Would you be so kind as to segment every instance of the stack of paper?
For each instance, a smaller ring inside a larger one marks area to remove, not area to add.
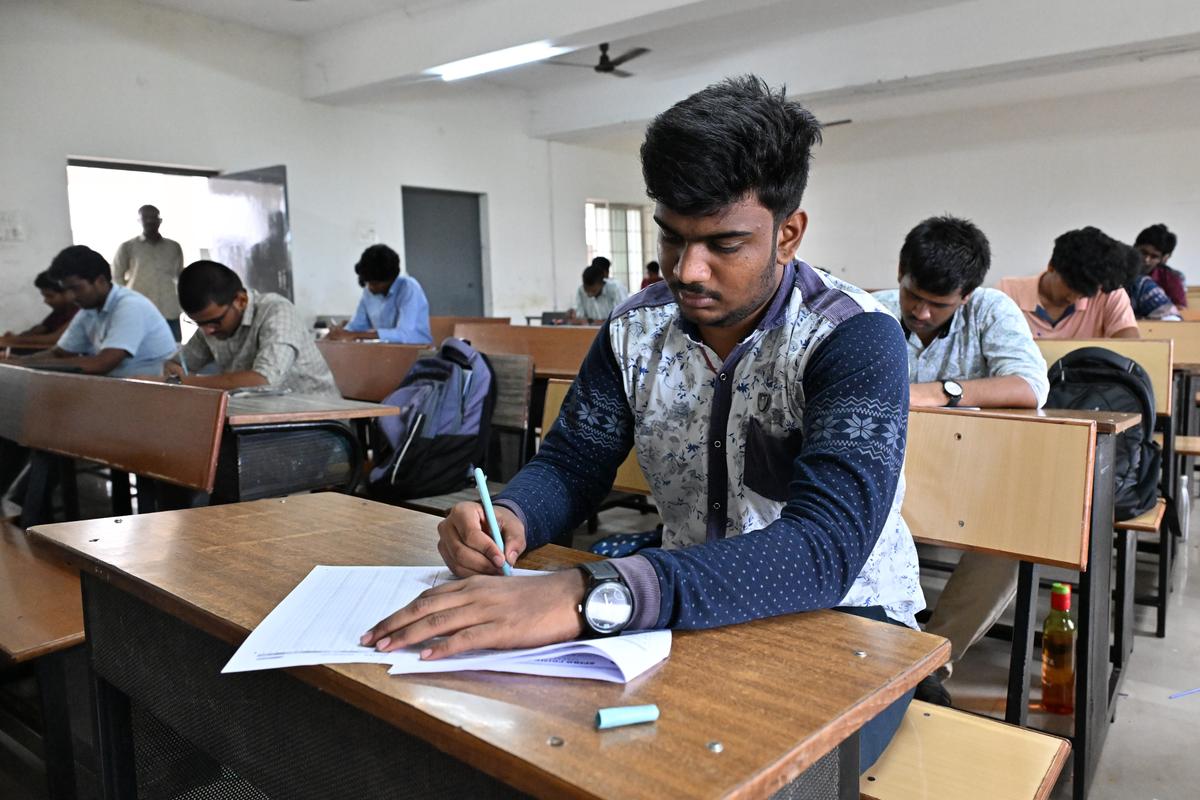
[[[335,663],[379,663],[391,665],[390,674],[402,674],[483,670],[628,682],[669,656],[671,641],[670,631],[653,631],[603,639],[567,642],[530,649],[502,651],[477,651],[445,659],[421,661],[418,647],[384,654],[358,644],[361,635],[373,625],[415,599],[422,591],[455,578],[443,567],[343,567],[317,566],[253,631],[222,671],[228,673],[260,669]],[[519,570],[515,574],[536,575],[544,573]]]

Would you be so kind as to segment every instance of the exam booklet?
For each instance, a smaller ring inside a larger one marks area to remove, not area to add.
[[[224,673],[319,664],[346,663],[377,663],[390,665],[390,674],[406,674],[481,670],[628,682],[668,657],[672,638],[669,631],[652,631],[602,639],[573,641],[529,649],[497,651],[477,651],[435,661],[421,661],[418,647],[384,654],[358,644],[361,635],[377,622],[412,601],[424,590],[455,579],[445,567],[350,567],[316,566],[249,636],[223,669]],[[516,569],[515,575],[537,575],[545,573]]]

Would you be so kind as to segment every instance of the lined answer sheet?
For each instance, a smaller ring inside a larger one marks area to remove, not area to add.
[[[620,682],[630,681],[670,655],[671,632],[655,631],[603,639],[565,642],[538,648],[503,651],[479,651],[436,661],[420,661],[418,648],[383,654],[359,644],[361,635],[380,620],[411,602],[422,592],[454,578],[445,567],[345,567],[317,566],[256,628],[221,671],[227,673],[318,664],[347,663],[377,663],[390,665],[392,674],[487,670],[560,677],[575,677]],[[527,570],[515,570],[516,575],[546,574]]]

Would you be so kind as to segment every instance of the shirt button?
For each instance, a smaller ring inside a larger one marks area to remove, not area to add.
[[[726,373],[720,373],[719,378],[722,381],[726,381],[728,377]]]
[[[714,440],[713,445],[713,447],[719,449],[721,446],[721,441],[719,440]]]
[[[718,512],[721,508],[721,503],[719,502],[714,502],[712,505],[713,510],[718,510]]]

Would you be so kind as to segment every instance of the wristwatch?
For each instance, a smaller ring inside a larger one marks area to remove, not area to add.
[[[958,382],[951,380],[947,380],[942,383],[943,392],[949,397],[945,407],[955,407],[959,405],[963,395],[963,388]]]
[[[583,623],[585,637],[598,637],[616,635],[626,627],[632,619],[634,607],[632,593],[617,569],[610,561],[596,561],[578,565],[586,580],[585,596],[577,608]]]

